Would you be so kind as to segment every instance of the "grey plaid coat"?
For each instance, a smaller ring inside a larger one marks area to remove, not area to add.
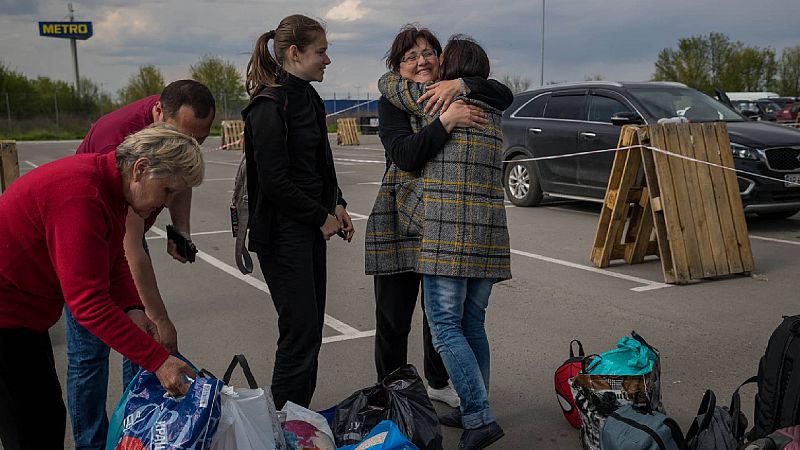
[[[418,234],[421,238],[414,271],[424,274],[443,276],[507,279],[511,278],[509,237],[507,227],[502,181],[502,137],[500,112],[483,103],[466,99],[471,103],[483,107],[490,121],[485,128],[456,128],[443,148],[424,168],[420,178],[404,172],[392,182],[394,198],[387,198],[387,203],[394,199],[394,231],[397,236]],[[379,90],[388,101],[411,115],[412,128],[416,131],[429,122],[417,100],[424,92],[425,85],[407,80],[390,71],[379,80]]]

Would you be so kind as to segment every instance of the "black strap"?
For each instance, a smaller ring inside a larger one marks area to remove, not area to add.
[[[588,369],[592,368],[598,364],[602,358],[599,354],[589,354],[591,355],[584,356],[581,361],[581,373],[586,374],[588,373]],[[591,365],[596,362],[597,364]]]
[[[694,419],[686,435],[686,440],[690,441],[696,438],[699,433],[707,429],[713,417],[714,411],[716,407],[716,396],[712,390],[706,390],[704,396],[698,409],[697,415]],[[699,419],[701,415],[703,419]]]
[[[678,423],[670,417],[666,417],[664,420],[664,423],[670,430],[674,441],[680,450],[688,450],[688,439],[684,437],[684,435]]]
[[[745,385],[752,383],[757,383],[759,377],[755,376],[752,376],[740,384],[733,393],[729,409],[732,417],[732,433],[737,440],[741,441],[745,431],[739,429],[742,424],[740,423],[739,419],[741,411],[741,403],[739,391]]]
[[[222,380],[225,385],[229,385],[233,371],[237,364],[241,367],[250,388],[253,389],[257,389],[258,385],[253,375],[246,358],[241,354],[236,354],[233,358],[224,375]]]
[[[579,340],[575,339],[570,342],[570,358],[575,358],[575,354],[573,350],[573,344],[577,343],[578,347],[578,356],[580,357],[584,357],[585,355],[584,350],[582,344]]]
[[[616,412],[612,412],[609,417],[612,417],[632,427],[642,431],[648,434],[658,446],[660,450],[669,450],[663,440],[655,431],[648,427],[634,420],[620,415]]]
[[[654,347],[647,343],[645,339],[638,334],[637,332],[633,331],[631,331],[631,336],[636,340],[643,345],[647,347],[651,350],[657,355],[659,354],[658,350]]]

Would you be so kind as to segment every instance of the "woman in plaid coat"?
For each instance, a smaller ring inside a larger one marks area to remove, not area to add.
[[[490,293],[494,282],[511,278],[509,238],[507,228],[502,181],[502,136],[499,111],[480,101],[463,99],[468,103],[482,107],[489,122],[484,127],[454,128],[444,147],[425,165],[419,178],[409,177],[401,182],[395,198],[402,228],[410,235],[420,233],[421,245],[416,257],[416,271],[423,274],[423,284],[426,294],[425,308],[432,332],[435,347],[440,354],[461,400],[461,409],[441,418],[443,424],[465,428],[458,448],[481,449],[504,436],[489,407],[488,398],[490,356],[484,321]],[[451,79],[477,75],[488,78],[490,61],[482,48],[470,39],[455,35],[442,53],[442,79]],[[386,99],[411,115],[414,126],[424,126],[432,119],[424,113],[424,105],[417,102],[425,91],[425,85],[407,80],[390,71],[380,79],[379,88]]]

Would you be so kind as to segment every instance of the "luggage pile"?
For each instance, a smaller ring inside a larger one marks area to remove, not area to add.
[[[800,450],[800,316],[786,317],[770,338],[766,351],[759,364],[758,374],[746,380],[734,391],[728,404],[720,406],[713,390],[706,390],[696,416],[685,435],[677,423],[666,414],[661,397],[661,366],[659,351],[635,332],[619,340],[616,348],[600,354],[585,355],[583,345],[577,340],[570,342],[570,357],[557,369],[554,377],[556,394],[566,420],[574,427],[580,429],[580,442],[584,450]],[[742,411],[739,389],[750,382],[757,385],[753,425],[748,432],[748,420]]]
[[[290,402],[277,412],[269,388],[259,387],[244,355],[236,355],[220,380],[208,371],[192,367],[198,374],[184,397],[170,397],[152,372],[140,371],[124,392],[110,420],[106,450],[176,449],[217,450],[442,450],[442,436],[436,413],[416,369],[411,364],[401,367],[376,385],[358,390],[338,405],[325,411],[315,412]],[[248,388],[230,386],[230,382],[237,365],[244,372]]]

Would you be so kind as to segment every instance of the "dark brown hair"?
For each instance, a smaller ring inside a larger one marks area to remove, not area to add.
[[[320,33],[326,33],[323,25],[318,21],[303,15],[290,15],[281,20],[277,28],[261,35],[256,41],[254,50],[246,68],[246,90],[252,99],[264,86],[276,86],[283,70],[282,66],[286,52],[291,45],[297,46],[300,51],[304,51],[306,47],[316,40]],[[273,39],[273,50],[274,56],[269,52],[268,42]]]
[[[416,45],[416,41],[420,38],[425,39],[439,56],[442,52],[442,48],[440,42],[432,32],[426,28],[422,28],[412,24],[405,24],[396,36],[389,51],[385,54],[385,62],[388,69],[397,72],[399,69],[400,61],[408,50]]]
[[[440,73],[440,78],[444,80],[449,80],[466,77],[477,76],[484,78],[488,78],[490,71],[490,62],[488,56],[485,51],[475,40],[470,37],[465,35],[458,34],[450,37],[442,55],[442,63]]]
[[[195,117],[199,119],[204,119],[215,111],[215,100],[209,89],[203,84],[194,80],[178,80],[167,85],[162,92],[160,96],[160,100],[165,118],[174,118],[180,108],[185,105],[190,105]]]

